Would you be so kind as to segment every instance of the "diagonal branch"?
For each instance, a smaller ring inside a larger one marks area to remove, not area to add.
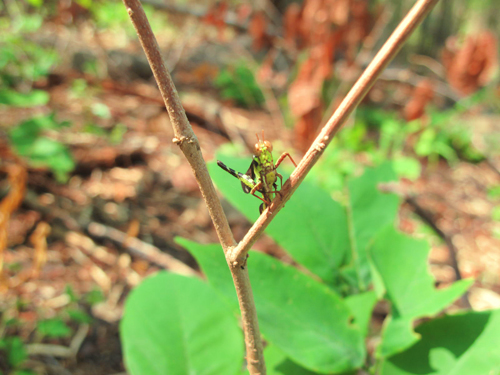
[[[236,244],[225,215],[204,161],[198,141],[189,123],[170,75],[165,66],[155,37],[139,0],[123,0],[149,62],[158,85],[174,129],[175,137],[172,141],[178,145],[190,164],[203,196],[228,262],[239,301],[245,338],[248,370],[251,375],[265,375],[266,371],[255,305],[248,275],[248,269],[235,262],[230,261],[228,256]]]
[[[251,247],[301,183],[309,171],[317,161],[328,144],[369,90],[387,65],[395,56],[405,42],[439,0],[418,0],[382,47],[354,85],[315,140],[297,167],[281,190],[282,194],[275,199],[269,208],[265,210],[238,245],[229,256],[230,261],[243,264]]]

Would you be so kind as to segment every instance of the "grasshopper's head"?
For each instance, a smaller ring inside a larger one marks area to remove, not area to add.
[[[256,156],[260,156],[263,152],[272,152],[273,148],[271,143],[269,141],[265,140],[264,139],[264,132],[262,132],[262,140],[258,138],[260,137],[256,133],[257,141],[259,141],[255,144],[254,148],[254,152]]]

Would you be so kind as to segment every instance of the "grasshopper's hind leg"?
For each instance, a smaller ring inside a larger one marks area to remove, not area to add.
[[[255,192],[262,188],[262,182],[260,182],[252,188],[250,192],[250,194],[261,200],[263,202],[268,206],[272,203],[262,198],[255,194]]]

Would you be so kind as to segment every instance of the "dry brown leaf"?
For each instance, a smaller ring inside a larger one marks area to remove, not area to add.
[[[424,79],[416,86],[409,101],[407,103],[403,110],[403,114],[406,121],[411,121],[419,118],[424,115],[426,106],[430,103],[434,96],[434,86],[433,82],[429,79]]]
[[[212,25],[216,27],[218,31],[218,36],[221,41],[224,39],[224,31],[226,26],[225,22],[225,18],[228,10],[228,5],[226,1],[222,1],[214,4],[214,5],[206,14],[202,20],[205,24]]]
[[[299,29],[301,14],[301,9],[300,5],[296,3],[292,3],[287,9],[284,14],[283,27],[284,28],[283,33],[285,41],[288,45],[293,46],[298,38],[299,36]]]
[[[268,43],[269,39],[267,33],[267,19],[263,12],[255,13],[250,22],[248,30],[249,34],[252,36],[253,40],[252,48],[256,51],[258,51],[264,47]]]
[[[451,37],[447,40],[446,47],[442,54],[443,65],[445,66],[447,79],[451,86],[463,94],[468,95],[476,91],[490,81],[493,72],[497,65],[497,49],[498,42],[496,37],[491,31],[485,31],[477,35],[469,35],[460,47],[457,37]]]

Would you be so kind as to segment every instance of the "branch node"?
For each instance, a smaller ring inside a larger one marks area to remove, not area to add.
[[[326,147],[326,144],[322,142],[319,142],[314,145],[314,149],[318,152],[322,152]]]
[[[171,141],[179,146],[180,146],[185,142],[192,144],[196,143],[196,139],[193,137],[180,136],[179,138],[175,137]]]
[[[181,138],[174,137],[171,141],[179,146],[188,138],[184,136],[179,137]]]

